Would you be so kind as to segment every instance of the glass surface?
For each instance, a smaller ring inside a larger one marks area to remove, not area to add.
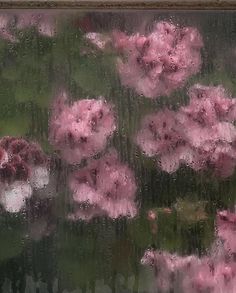
[[[1,292],[60,293],[236,293],[236,213],[235,209],[236,187],[236,78],[236,12],[190,11],[130,11],[2,10],[0,16],[0,282]]]

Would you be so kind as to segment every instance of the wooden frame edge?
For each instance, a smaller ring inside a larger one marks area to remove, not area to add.
[[[84,9],[88,10],[93,9],[132,9],[147,10],[151,9],[168,10],[236,10],[236,0],[194,0],[188,0],[184,1],[178,0],[146,0],[123,0],[119,1],[115,0],[103,0],[105,1],[97,0],[47,0],[12,0],[0,1],[0,9]]]

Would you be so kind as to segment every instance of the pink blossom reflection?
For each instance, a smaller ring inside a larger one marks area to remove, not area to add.
[[[112,105],[105,101],[103,97],[99,97],[97,100],[93,99],[87,99],[79,100],[71,104],[67,100],[65,94],[55,100],[52,112],[50,126],[50,140],[53,146],[60,151],[63,158],[68,162],[73,164],[75,163],[79,163],[82,159],[91,157],[103,150],[105,148],[108,138],[112,135],[116,128],[115,118]]]
[[[105,155],[99,159],[89,161],[86,167],[74,172],[71,176],[69,183],[70,188],[73,193],[73,200],[77,209],[74,214],[70,215],[70,219],[74,219],[79,218],[88,220],[95,216],[104,215],[115,219],[121,216],[126,216],[133,217],[137,214],[137,209],[135,201],[135,196],[137,188],[134,175],[133,173],[127,165],[120,162],[116,151],[112,149]]]
[[[37,189],[42,188],[47,185],[49,181],[48,162],[46,155],[43,152],[40,146],[36,143],[20,138],[6,136],[0,139],[0,185],[1,189],[0,194],[0,204],[9,212],[19,212],[24,207],[25,199],[31,196],[33,188]]]
[[[182,107],[176,112],[165,109],[153,114],[150,114],[143,119],[140,130],[137,135],[136,142],[146,155],[151,156],[158,156],[159,165],[161,169],[169,173],[175,172],[182,165],[187,165],[196,171],[209,168],[213,170],[215,174],[222,178],[231,176],[234,171],[236,164],[236,129],[234,125],[236,118],[236,100],[231,97],[222,86],[205,86],[197,84],[189,89],[190,100],[188,105]]]
[[[133,89],[139,94],[151,98],[155,98],[162,95],[169,95],[176,89],[183,87],[188,78],[200,71],[201,63],[201,56],[200,51],[203,46],[202,38],[196,28],[188,27],[180,27],[170,23],[162,21],[155,24],[151,33],[144,35],[138,33],[130,35],[117,31],[113,31],[113,47],[125,56],[118,59],[118,69],[121,81],[123,85]],[[98,41],[93,39],[93,42]]]

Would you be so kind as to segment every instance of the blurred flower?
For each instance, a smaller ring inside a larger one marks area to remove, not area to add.
[[[0,37],[3,39],[7,40],[11,42],[16,42],[17,40],[17,39],[14,35],[12,31],[12,28],[14,24],[14,16],[10,14],[4,13],[5,14],[0,14]]]
[[[17,17],[16,28],[20,30],[31,27],[35,27],[39,34],[43,35],[44,36],[51,37],[55,36],[56,32],[56,21],[55,17],[56,16],[51,13],[46,12],[48,13],[43,12],[39,13],[23,12],[25,13],[21,13],[17,14]]]
[[[150,221],[155,221],[157,219],[157,215],[155,211],[151,210],[149,210],[147,214],[147,219]]]
[[[200,71],[201,63],[201,59],[200,50],[203,46],[202,39],[197,29],[190,27],[181,28],[165,21],[156,23],[152,32],[147,35],[142,35],[138,33],[129,36],[122,32],[114,31],[112,36],[113,38],[112,43],[116,50],[123,54],[124,57],[119,58],[117,64],[121,82],[123,85],[133,89],[139,94],[151,98],[155,98],[162,95],[169,95],[176,89],[183,87],[188,78]]]
[[[217,289],[216,286],[216,282],[214,274],[213,267],[211,267],[211,263],[209,259],[203,260],[199,259],[199,263],[190,270],[189,270],[187,274],[183,280],[183,292],[186,293],[190,292],[195,293],[209,292],[210,293],[216,292],[215,289]]]
[[[183,137],[183,127],[176,118],[176,113],[167,109],[158,112],[154,114],[150,114],[146,116],[143,120],[141,124],[141,128],[138,133],[136,138],[136,142],[146,155],[151,156],[158,156],[160,168],[169,173],[175,172],[179,168],[181,164],[185,164],[195,168],[197,168],[198,156],[197,152],[187,144]]]
[[[232,293],[236,292],[236,263],[231,261],[229,262],[222,261],[215,264],[213,259],[201,258],[199,264],[188,271],[183,280],[183,292],[186,293],[192,292],[193,293],[200,293],[204,292],[208,293],[221,293],[223,292]]]
[[[101,97],[97,100],[93,99],[85,99],[77,101],[70,105],[67,103],[65,94],[63,94],[58,98],[56,100],[52,112],[50,124],[50,142],[56,149],[60,150],[63,158],[70,163],[79,163],[82,159],[91,157],[103,150],[106,146],[107,140],[113,133],[116,129],[115,119],[112,106]]]
[[[74,212],[69,214],[68,217],[69,220],[76,221],[78,220],[89,221],[94,218],[97,217],[104,216],[107,214],[97,206],[95,205],[82,206],[84,205],[80,206],[77,206]]]
[[[217,212],[216,226],[217,224],[217,234],[223,241],[225,249],[230,251],[232,253],[236,253],[236,214],[230,212],[226,210],[222,211]]]
[[[171,214],[172,213],[172,209],[168,208],[164,208],[162,209],[165,214]]]
[[[236,136],[236,129],[233,123],[236,119],[235,111],[236,99],[232,99],[230,95],[228,95],[225,89],[221,86],[214,87],[209,85],[209,87],[196,84],[195,86],[191,87],[189,92],[190,100],[189,105],[181,107],[181,108],[177,114],[177,119],[183,128],[182,134],[184,139],[198,155],[197,167],[204,168],[211,167],[218,176],[225,177],[232,175],[236,164],[236,150],[235,146]]]
[[[141,263],[152,267],[155,274],[157,290],[163,292],[169,292],[174,289],[178,288],[180,292],[189,293],[220,293],[225,292],[230,293],[234,293],[236,288],[236,265],[235,261],[215,260],[211,255],[206,257],[206,256],[200,258],[194,255],[186,256],[181,256],[163,251],[155,251],[151,249],[147,249],[141,259]]]
[[[149,156],[153,156],[161,154],[165,152],[171,151],[181,139],[180,134],[176,130],[176,124],[177,122],[175,116],[175,112],[165,109],[154,114],[150,114],[145,117],[142,122],[140,131],[139,131],[136,139],[137,143],[140,147],[145,153],[145,154]]]
[[[28,28],[33,27],[37,30],[39,34],[48,37],[54,37],[57,31],[56,22],[56,14],[54,13],[36,12],[38,13],[26,12],[18,12],[16,13],[8,12],[6,13],[0,13],[0,37],[7,40],[11,42],[17,42],[20,40],[16,36],[16,30],[22,30]]]
[[[0,184],[1,188],[0,195],[0,202],[7,211],[12,212],[19,212],[24,206],[25,199],[30,197],[32,193],[32,188],[39,189],[47,185],[49,181],[48,162],[47,157],[43,152],[40,146],[36,143],[30,142],[24,139],[20,138],[6,136],[0,139]]]
[[[93,23],[93,17],[90,15],[86,13],[85,14],[82,18],[80,17],[74,22],[74,26],[77,27],[84,32],[89,32],[93,31],[94,24]]]
[[[151,266],[153,269],[155,274],[157,289],[163,292],[168,292],[177,288],[184,293],[220,293],[224,292],[231,293],[236,293],[236,261],[235,257],[236,249],[236,214],[225,210],[217,213],[216,223],[217,227],[217,237],[212,246],[207,256],[198,257],[193,255],[187,256],[180,256],[176,254],[172,254],[165,251],[160,251],[152,249],[147,249],[142,257],[141,262],[144,265]],[[223,240],[223,246],[221,244]]]
[[[115,150],[111,150],[106,155],[97,160],[92,160],[88,162],[87,166],[73,173],[69,181],[70,188],[73,193],[73,197],[74,203],[78,205],[78,209],[74,215],[70,215],[70,218],[76,217],[74,218],[90,219],[92,215],[96,216],[102,214],[104,214],[111,218],[115,219],[121,216],[125,216],[134,217],[138,211],[135,202],[135,196],[137,188],[134,175],[127,165],[121,163],[118,158],[117,152]],[[84,204],[85,208],[80,208],[80,204]]]
[[[101,33],[90,32],[85,35],[85,37],[86,39],[97,48],[101,50],[104,50],[106,48],[107,44],[109,44],[111,40],[110,40],[109,36],[105,36],[105,35]]]
[[[202,221],[207,219],[207,215],[205,211],[206,201],[192,201],[184,199],[177,199],[176,203],[175,203],[174,207],[177,212],[177,216],[183,221],[189,223],[195,223],[199,221]]]
[[[146,265],[153,267],[156,279],[156,283],[157,289],[163,292],[169,292],[174,289],[178,281],[177,278],[181,276],[181,274],[185,275],[191,267],[196,265],[199,261],[197,257],[193,256],[183,257],[163,251],[154,251],[153,249],[149,249],[145,251],[144,255],[141,260],[141,264]],[[191,292],[193,291],[188,291]]]
[[[49,182],[49,176],[48,171],[46,167],[38,166],[39,167],[34,167],[31,169],[30,184],[31,184],[33,188],[39,189],[45,187]]]
[[[157,234],[158,230],[158,227],[157,222],[158,216],[156,212],[152,210],[149,210],[147,213],[147,218],[149,222],[150,226],[150,230],[153,235]]]
[[[55,223],[51,223],[51,221],[46,217],[48,216],[43,216],[38,218],[33,221],[28,223],[28,227],[26,236],[35,241],[40,241],[43,237],[47,237],[51,235],[51,234],[55,229]]]
[[[236,119],[236,99],[232,99],[226,92],[222,86],[204,86],[197,84],[190,88],[189,92],[190,100],[188,106],[183,106],[176,112],[165,109],[153,114],[147,115],[142,122],[140,131],[137,133],[136,142],[147,156],[158,156],[159,165],[161,169],[169,173],[175,172],[182,164],[189,166],[196,171],[209,168],[213,170],[215,174],[222,178],[230,176],[234,171],[236,164],[236,129],[233,123]]]
[[[25,199],[30,198],[32,193],[32,189],[30,185],[26,182],[22,181],[16,181],[11,184],[6,184],[2,186],[1,187],[0,198],[0,202],[6,211],[13,213],[19,212],[24,206],[25,204]]]

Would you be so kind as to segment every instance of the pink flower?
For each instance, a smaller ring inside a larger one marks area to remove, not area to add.
[[[116,129],[115,119],[112,106],[101,97],[97,100],[93,99],[85,99],[77,101],[70,105],[66,100],[65,95],[55,100],[53,111],[52,112],[50,124],[50,141],[53,146],[60,151],[63,158],[70,163],[79,163],[82,159],[91,157],[103,150],[106,146],[107,141]]]
[[[190,270],[187,273],[183,279],[183,292],[186,293],[190,292],[195,293],[213,293],[215,292],[216,282],[212,265],[211,267],[211,263],[208,259],[204,260],[200,260],[199,258],[199,264],[195,266]]]
[[[173,277],[174,271],[174,256],[166,252],[161,252],[149,250],[147,250],[141,260],[141,264],[148,265],[153,267],[156,279],[156,285],[158,289],[162,292],[169,292],[172,288],[173,290],[173,283],[174,281],[172,277]]]
[[[137,33],[130,36],[120,32],[113,32],[113,46],[124,55],[124,58],[119,58],[117,64],[121,82],[125,86],[133,89],[139,94],[151,98],[155,98],[162,95],[169,95],[176,89],[183,87],[188,78],[199,71],[201,66],[201,60],[200,49],[204,46],[201,37],[197,29],[189,27],[181,28],[167,22],[160,22],[155,25],[153,30],[150,34],[144,35]]]
[[[0,149],[3,154],[3,161],[0,168],[0,182],[11,182],[17,180],[30,180],[33,173],[37,168],[47,168],[47,156],[43,152],[40,146],[36,143],[30,142],[27,140],[20,138],[6,136],[0,139]]]
[[[169,292],[178,288],[178,292],[189,293],[220,293],[224,292],[231,293],[235,293],[236,285],[236,263],[232,260],[224,261],[226,260],[218,260],[212,255],[201,257],[201,258],[193,255],[187,256],[181,256],[163,251],[155,251],[152,249],[145,250],[145,253],[141,260],[141,264],[150,266],[153,268],[156,280],[156,285],[158,292]]]
[[[57,28],[56,27],[56,17],[55,13],[47,13],[43,12],[39,13],[40,12],[34,13],[30,12],[18,13],[12,13],[6,12],[8,13],[0,14],[0,38],[4,39],[14,43],[19,41],[13,32],[13,28],[20,30],[27,28],[34,27],[38,32],[40,34],[47,37],[51,37],[55,36]]]
[[[156,251],[152,249],[146,250],[141,260],[141,263],[152,267],[155,274],[157,290],[163,292],[168,292],[171,290],[180,290],[177,292],[190,293],[236,293],[236,261],[235,257],[236,249],[236,214],[225,210],[217,213],[217,218],[216,222],[217,226],[217,238],[214,242],[207,256],[199,257],[193,255],[187,256],[180,256],[176,254],[172,254],[165,251]]]
[[[146,155],[151,156],[157,156],[160,168],[169,173],[174,172],[179,169],[181,165],[186,165],[196,171],[204,169],[211,168],[217,176],[224,178],[233,174],[236,164],[236,129],[233,123],[236,119],[235,110],[236,100],[231,98],[226,92],[222,86],[214,87],[208,87],[197,84],[190,88],[189,94],[190,98],[189,104],[180,108],[177,112],[166,110],[162,110],[154,114],[150,114],[144,118],[141,124],[141,128],[136,137],[136,142]]]
[[[189,91],[190,101],[188,106],[182,107],[182,111],[187,114],[195,121],[199,123],[205,125],[203,124],[210,125],[208,124],[214,125],[218,121],[227,120],[227,115],[228,117],[229,112],[235,104],[235,102],[222,86],[205,86],[200,84],[196,84],[191,87]]]
[[[190,100],[188,105],[180,108],[177,118],[182,124],[190,125],[184,130],[188,140],[193,146],[197,147],[206,142],[212,140],[216,140],[220,139],[231,143],[236,137],[236,131],[232,123],[235,119],[231,120],[229,116],[230,111],[235,107],[235,100],[228,95],[222,86],[212,87],[214,86],[208,87],[197,84],[190,88],[189,92]]]
[[[172,209],[170,208],[163,208],[163,212],[166,214],[171,214],[172,213]]]
[[[215,269],[215,279],[217,284],[214,293],[218,293],[225,292],[233,293],[236,292],[236,264],[235,262],[231,263],[233,262],[224,263],[226,262],[222,262],[218,264]]]
[[[199,265],[195,267],[191,270],[185,276],[183,280],[183,292],[186,293],[192,292],[195,293],[220,293],[225,292],[230,293],[234,293],[236,288],[236,266],[235,262],[228,262],[222,261],[214,264],[214,259],[206,261],[206,259],[200,259]]]
[[[147,115],[144,119],[141,124],[141,128],[136,137],[136,141],[140,148],[149,156],[158,156],[161,169],[169,173],[175,172],[179,168],[181,164],[185,164],[190,166],[195,169],[199,169],[199,156],[195,149],[192,148],[183,137],[182,128],[183,127],[176,118],[176,112],[165,109],[154,114]]]
[[[147,219],[150,221],[156,221],[157,219],[157,213],[155,211],[151,210],[150,209],[147,213]]]
[[[78,209],[73,216],[83,218],[87,217],[89,220],[93,215],[99,215],[104,214],[114,219],[123,216],[127,216],[134,217],[138,211],[135,202],[135,194],[137,188],[134,175],[127,165],[120,163],[118,157],[117,152],[111,149],[109,153],[97,160],[92,160],[88,162],[87,166],[73,173],[69,181],[70,188],[73,193],[73,201],[79,205],[85,205],[86,208],[82,207],[78,207]]]
[[[105,50],[106,46],[110,43],[111,39],[110,40],[109,36],[104,35],[104,34],[92,32],[88,32],[87,34],[86,32],[85,39],[86,39],[98,49],[101,50]]]
[[[23,208],[25,199],[30,197],[32,193],[32,188],[39,189],[47,185],[49,181],[49,175],[47,162],[48,162],[47,158],[38,144],[25,140],[25,139],[6,136],[0,139],[0,184],[1,188],[0,195],[0,202],[7,211],[12,212],[18,212]]]
[[[156,251],[155,253],[154,249],[147,249],[144,254],[142,258],[141,259],[141,263],[142,265],[146,265],[149,266],[154,267],[154,266],[156,263]]]
[[[74,212],[73,212],[68,215],[68,219],[74,221],[81,220],[85,221],[89,221],[96,217],[106,216],[105,215],[107,214],[97,206],[95,205],[84,206],[80,206],[78,205],[75,210]]]
[[[198,154],[201,159],[201,164],[203,168],[210,166],[219,177],[226,177],[232,175],[236,164],[236,150],[235,146],[236,136],[236,129],[233,123],[235,119],[232,116],[232,111],[235,106],[236,100],[230,97],[222,86],[214,87],[208,87],[197,84],[189,90],[190,100],[189,105],[180,108],[179,112],[177,114],[177,119],[182,126],[183,132],[183,137]]]
[[[12,213],[16,213],[20,211],[25,205],[25,201],[26,199],[31,197],[32,193],[32,190],[31,185],[24,181],[14,181],[13,183],[9,184],[1,184],[0,200],[0,204],[3,206],[6,211]]]
[[[198,265],[200,261],[197,257],[193,256],[189,256],[183,257],[163,251],[156,251],[149,249],[145,251],[144,255],[141,260],[141,264],[146,265],[153,267],[155,275],[157,289],[163,292],[168,292],[175,289],[175,284],[177,284],[181,281],[177,279],[183,278],[193,268]],[[191,292],[193,291],[188,291]]]
[[[11,30],[13,25],[14,25],[14,16],[12,14],[6,13],[4,14],[0,14],[0,37],[3,39],[7,40],[11,42],[17,42],[17,38],[16,38]]]
[[[17,17],[16,28],[20,30],[31,27],[35,27],[39,34],[40,34],[44,36],[51,37],[55,36],[56,32],[56,20],[54,15],[50,13],[44,13],[46,12],[39,13],[23,12],[25,13],[21,13],[17,14]]]
[[[177,122],[175,118],[175,112],[166,109],[153,114],[147,115],[143,120],[141,124],[141,128],[138,134],[136,139],[137,143],[145,153],[146,155],[151,156],[157,155],[161,154],[166,151],[170,151],[175,147],[177,143],[181,141],[181,137],[176,128],[176,124]]]
[[[236,214],[225,210],[226,211],[221,211],[217,213],[217,217],[216,221],[217,227],[217,231],[218,237],[222,239],[224,243],[225,250],[229,251],[232,253],[236,253]]]
[[[160,157],[159,160],[159,165],[164,172],[172,173],[176,171],[180,168],[181,165],[185,165],[188,166],[197,171],[201,169],[203,164],[202,165],[202,160],[198,153],[192,148],[188,145],[189,144],[184,145],[185,144],[178,146],[171,151],[163,153]]]

